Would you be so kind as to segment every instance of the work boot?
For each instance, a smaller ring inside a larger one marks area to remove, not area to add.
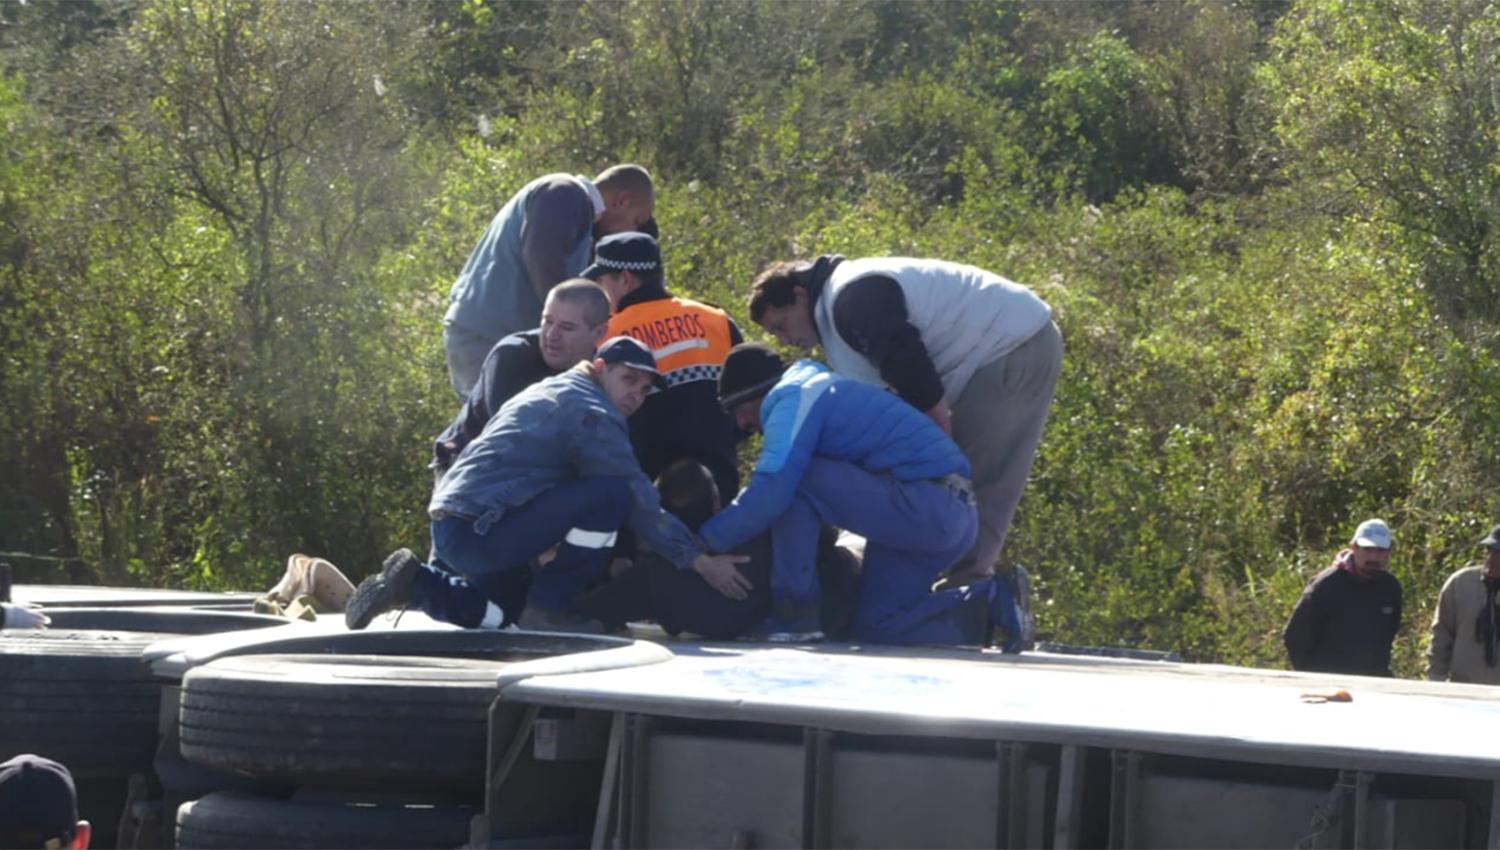
[[[1034,644],[1034,626],[1030,606],[1031,589],[1028,571],[1022,565],[1016,565],[1008,570],[997,571],[995,578],[995,590],[990,603],[990,617],[992,625],[1000,631],[1003,637],[999,645],[1004,653],[1018,653],[1032,648]]]
[[[403,548],[394,552],[385,559],[380,573],[365,578],[354,591],[345,609],[346,626],[351,630],[363,630],[377,615],[403,605],[409,601],[413,584],[421,563],[410,550]]]
[[[559,632],[583,634],[605,634],[606,630],[602,622],[596,619],[585,618],[563,610],[540,607],[530,603],[522,612],[516,623],[517,627],[523,630],[549,632]]]

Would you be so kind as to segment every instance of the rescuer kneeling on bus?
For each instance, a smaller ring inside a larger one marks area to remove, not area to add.
[[[730,351],[719,382],[720,401],[743,429],[763,432],[763,448],[749,484],[728,507],[699,528],[699,536],[715,551],[726,551],[768,528],[772,531],[772,613],[765,630],[771,639],[809,639],[817,636],[819,592],[815,555],[820,526],[825,522],[868,538],[854,616],[853,637],[862,641],[897,644],[988,644],[999,627],[1006,651],[1020,650],[1027,593],[1024,572],[983,579],[961,588],[929,592],[934,579],[974,546],[977,519],[968,462],[955,443],[928,417],[894,395],[872,385],[837,376],[815,360],[801,360],[787,368],[773,349],[759,344],[743,344]]]
[[[628,522],[638,536],[679,569],[694,569],[716,590],[728,596],[744,597],[750,583],[736,568],[744,556],[705,554],[679,519],[662,510],[656,489],[641,471],[628,445],[625,421],[661,377],[651,352],[631,338],[620,337],[604,342],[593,359],[523,390],[503,405],[475,440],[466,446],[436,488],[429,505],[433,550],[455,575],[424,566],[405,548],[388,556],[380,572],[360,583],[344,611],[349,629],[362,629],[379,613],[410,603],[437,619],[467,627],[498,627],[506,618],[500,586],[506,576],[520,570],[535,570],[528,600],[517,621],[523,629],[600,632],[603,624],[579,616],[572,608],[576,597],[604,571],[619,527]]]

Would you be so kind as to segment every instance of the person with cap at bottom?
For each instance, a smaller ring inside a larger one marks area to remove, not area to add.
[[[550,174],[534,180],[515,194],[497,213],[450,290],[450,305],[444,316],[444,347],[452,388],[462,401],[477,381],[482,361],[500,338],[538,326],[545,296],[555,284],[577,276],[589,263],[595,237],[639,229],[652,219],[655,197],[650,173],[638,164],[612,166],[593,179],[565,174]]]
[[[1021,649],[1024,598],[1016,581],[990,577],[959,588],[930,592],[932,581],[973,545],[978,523],[966,458],[935,422],[896,396],[876,386],[839,376],[817,361],[801,360],[787,368],[771,348],[754,343],[737,346],[726,360],[719,382],[720,400],[742,428],[763,433],[763,447],[747,486],[731,504],[701,527],[698,535],[714,550],[730,549],[769,527],[772,541],[772,612],[764,630],[772,640],[816,638],[820,595],[814,557],[821,526],[825,523],[866,536],[866,547],[853,616],[854,640],[892,644],[988,644],[999,626],[1008,652]]]
[[[406,548],[387,557],[380,572],[362,581],[345,610],[347,627],[361,630],[379,613],[410,603],[436,619],[467,627],[499,627],[506,618],[498,585],[508,573],[531,568],[545,552],[556,551],[534,574],[525,609],[517,617],[521,628],[563,631],[602,631],[602,626],[573,614],[572,601],[605,570],[618,529],[627,521],[638,536],[680,569],[694,569],[724,595],[745,594],[749,582],[736,568],[743,556],[705,554],[681,522],[661,508],[658,494],[636,461],[628,443],[626,421],[661,377],[650,351],[634,339],[619,337],[604,342],[593,360],[527,388],[502,406],[477,438],[464,449],[438,485],[429,504],[433,551],[456,575],[423,564]]]
[[[1500,525],[1496,525],[1480,543],[1485,552],[1482,564],[1468,566],[1450,575],[1441,590],[1431,629],[1431,639],[1426,673],[1428,680],[1500,685],[1500,579]]]
[[[993,574],[1039,446],[1061,368],[1063,342],[1048,305],[1030,289],[978,267],[937,260],[888,257],[850,259],[828,254],[809,263],[779,262],[765,269],[754,282],[749,302],[750,317],[784,344],[809,349],[820,344],[829,366],[838,374],[890,388],[929,417],[958,444],[971,464],[980,525],[976,541],[936,587],[960,586]]]
[[[33,754],[21,754],[0,764],[0,848],[33,848],[82,850],[88,847],[91,837],[91,827],[88,821],[79,819],[76,789],[71,773],[58,762]]]
[[[1359,524],[1347,548],[1339,552],[1331,565],[1314,577],[1304,590],[1284,630],[1283,639],[1291,666],[1294,670],[1390,677],[1391,646],[1402,619],[1402,584],[1387,570],[1394,538],[1387,524],[1379,519],[1369,519]]]
[[[608,336],[631,336],[651,349],[666,380],[667,389],[650,395],[630,422],[631,440],[644,471],[653,478],[681,458],[692,458],[710,469],[720,492],[728,498],[739,490],[737,443],[744,435],[716,402],[717,379],[729,349],[743,341],[739,329],[723,309],[670,294],[665,287],[662,258],[657,241],[645,233],[627,232],[606,237],[597,244],[594,263],[581,276],[597,281],[608,293],[614,312],[608,327]]]

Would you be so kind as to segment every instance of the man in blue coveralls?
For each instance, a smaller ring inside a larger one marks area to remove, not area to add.
[[[772,614],[765,629],[773,639],[805,639],[817,636],[819,591],[815,555],[820,526],[824,522],[866,536],[867,543],[854,616],[853,635],[859,641],[896,644],[989,644],[997,627],[1004,633],[1003,649],[1018,652],[1022,640],[1023,600],[1017,576],[989,577],[960,588],[929,592],[934,579],[974,545],[977,518],[967,459],[934,421],[896,396],[872,385],[838,376],[816,361],[802,360],[787,368],[771,348],[754,343],[737,346],[726,359],[719,383],[720,400],[742,429],[763,432],[763,448],[749,484],[728,507],[699,528],[699,536],[715,552],[730,549],[769,527],[772,535]]]
[[[738,599],[749,591],[749,581],[736,567],[744,556],[705,554],[682,522],[662,509],[656,489],[640,469],[629,444],[625,419],[640,406],[649,388],[662,380],[652,353],[633,338],[619,337],[604,342],[593,359],[527,388],[503,405],[476,439],[467,445],[438,485],[429,505],[433,551],[457,576],[423,564],[406,548],[389,555],[380,572],[361,582],[346,607],[346,625],[361,630],[379,613],[410,603],[434,618],[466,627],[498,627],[507,617],[501,606],[510,574],[533,567],[539,556],[556,546],[556,555],[536,571],[519,625],[527,629],[600,632],[602,624],[579,617],[572,607],[577,596],[604,571],[619,528],[627,521],[638,536],[679,570],[693,569],[718,592]]]

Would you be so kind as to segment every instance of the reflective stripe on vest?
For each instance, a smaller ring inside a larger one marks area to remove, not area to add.
[[[629,335],[650,348],[669,386],[700,380],[716,381],[731,347],[730,320],[725,311],[688,299],[667,297],[631,305],[610,319],[606,336]]]

